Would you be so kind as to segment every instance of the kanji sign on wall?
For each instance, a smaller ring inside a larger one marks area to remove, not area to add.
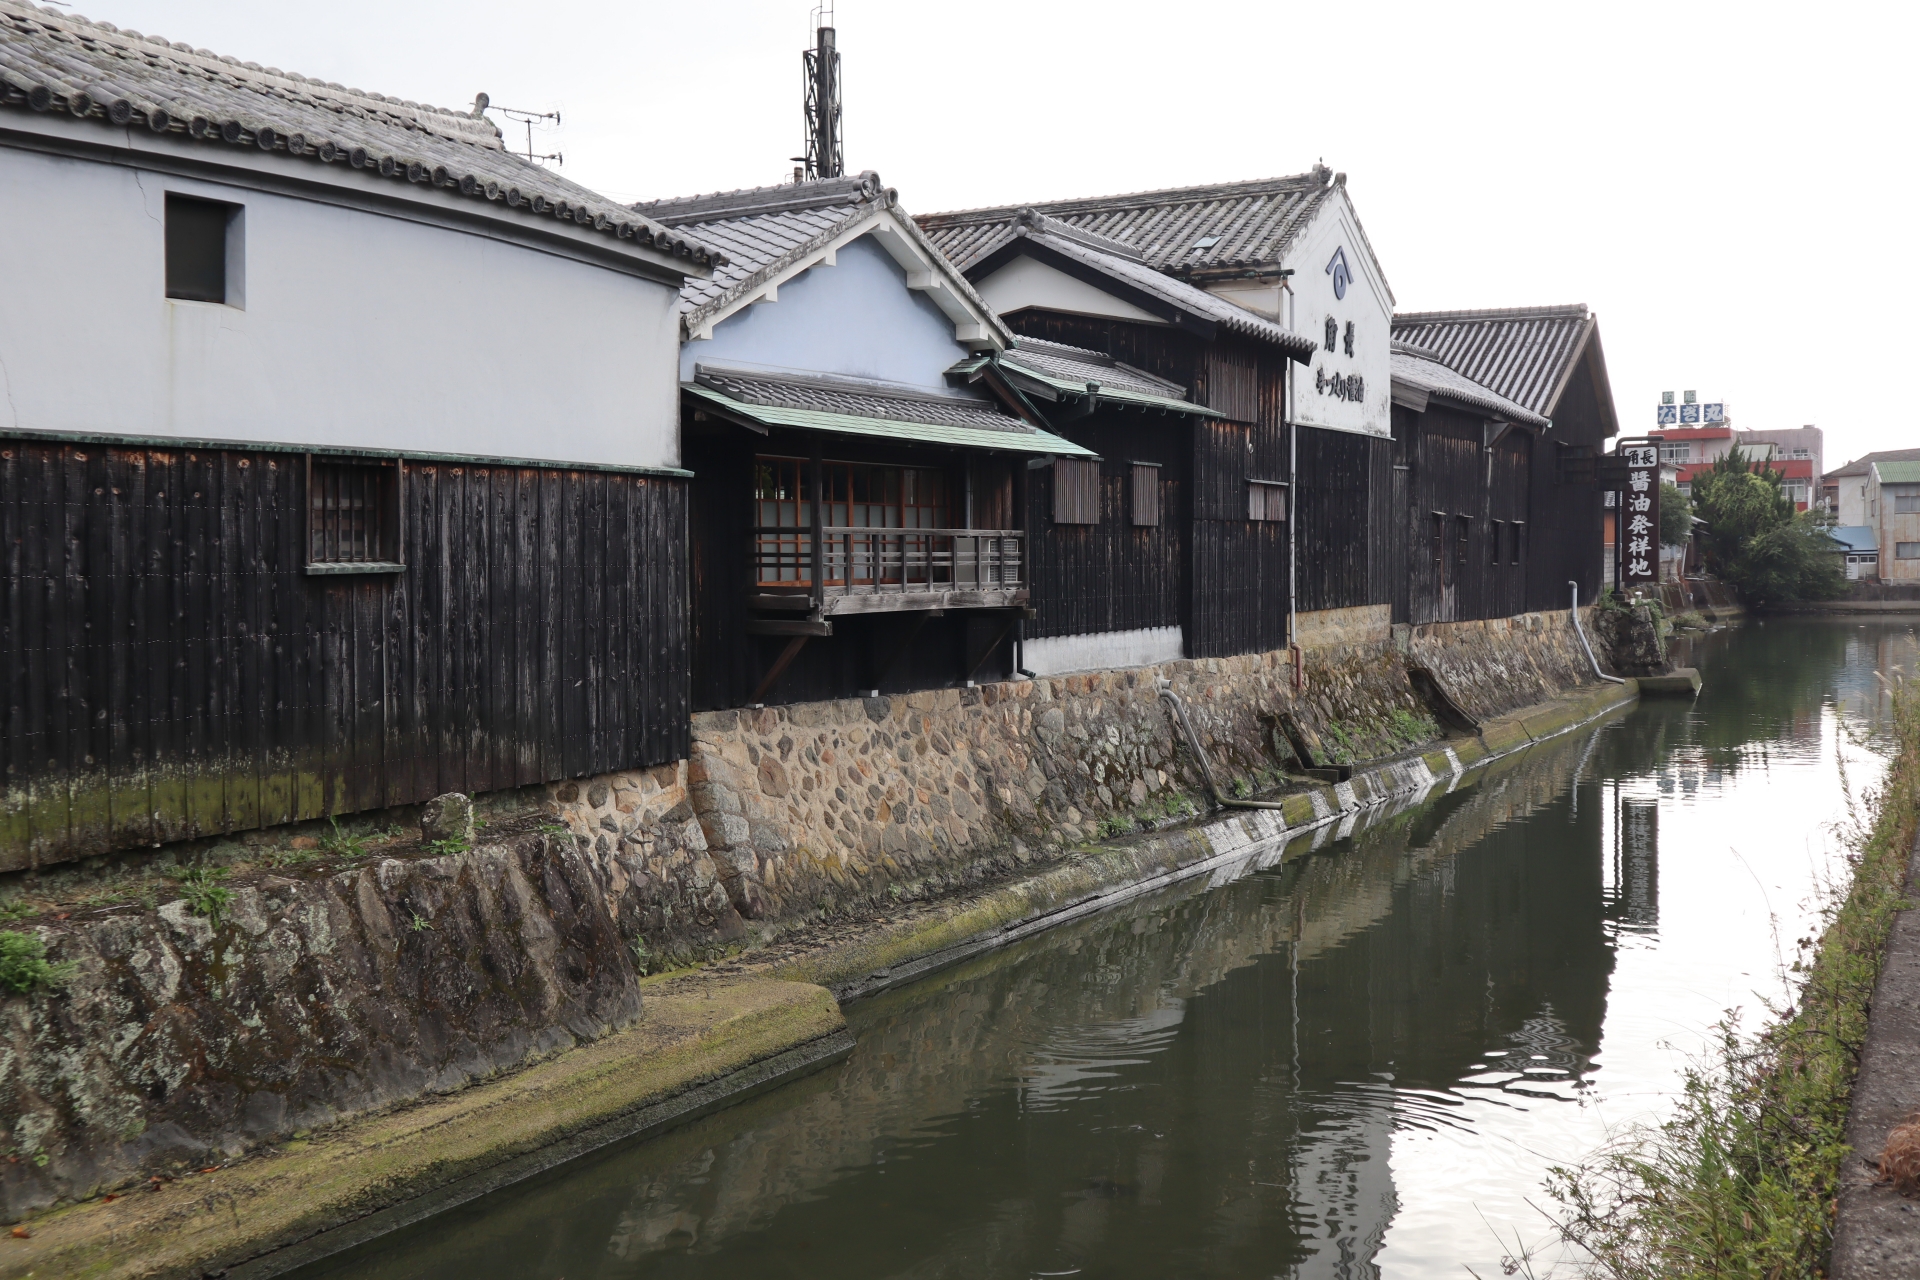
[[[1625,588],[1657,583],[1659,574],[1659,447],[1654,441],[1622,441],[1617,452],[1626,461],[1627,477],[1617,518],[1623,521],[1619,537],[1621,561],[1620,581]]]

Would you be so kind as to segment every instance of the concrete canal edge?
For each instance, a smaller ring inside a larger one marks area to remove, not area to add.
[[[838,1002],[897,985],[1057,925],[1232,863],[1269,842],[1347,824],[1366,809],[1452,788],[1473,768],[1583,725],[1639,696],[1630,681],[1581,688],[1485,724],[1481,733],[1357,771],[1350,781],[1289,794],[1281,810],[1234,810],[1194,827],[1081,850],[1023,878],[820,942],[645,983],[641,1021],[627,1030],[451,1095],[354,1121],[221,1168],[127,1194],[57,1210],[29,1222],[30,1236],[0,1251],[0,1277],[226,1277],[264,1280],[431,1216],[617,1141],[659,1132],[841,1059],[853,1048]]]
[[[1837,1280],[1890,1280],[1920,1273],[1920,1208],[1879,1178],[1875,1162],[1893,1128],[1912,1116],[1920,1096],[1920,906],[1909,906],[1895,917],[1870,1004],[1871,1015],[1851,1095],[1846,1138],[1850,1151],[1841,1168],[1830,1272]],[[1906,896],[1911,903],[1920,889],[1920,837],[1917,833],[1908,861]]]

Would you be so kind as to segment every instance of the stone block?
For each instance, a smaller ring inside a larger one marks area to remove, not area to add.
[[[441,841],[454,841],[464,844],[472,844],[475,832],[472,799],[465,794],[454,792],[434,797],[423,806],[420,820],[422,839],[429,844]]]

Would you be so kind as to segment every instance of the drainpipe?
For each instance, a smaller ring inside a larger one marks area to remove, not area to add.
[[[1182,700],[1172,691],[1170,682],[1163,677],[1156,681],[1158,695],[1173,706],[1177,722],[1191,751],[1200,765],[1203,777],[1209,790],[1218,806],[1249,809],[1283,810],[1282,802],[1240,799],[1224,795],[1216,783],[1209,760],[1191,724]]]
[[[1596,675],[1602,680],[1622,684],[1627,682],[1622,678],[1610,675],[1602,671],[1581,626],[1578,614],[1578,582],[1570,580],[1569,584],[1572,590],[1572,620],[1574,629],[1579,637]]]

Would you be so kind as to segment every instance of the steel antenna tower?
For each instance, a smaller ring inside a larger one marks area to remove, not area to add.
[[[802,52],[805,89],[805,133],[804,176],[806,180],[838,177],[844,174],[842,134],[841,67],[837,46],[832,1],[827,0],[812,11],[811,20],[814,30],[814,46]]]

